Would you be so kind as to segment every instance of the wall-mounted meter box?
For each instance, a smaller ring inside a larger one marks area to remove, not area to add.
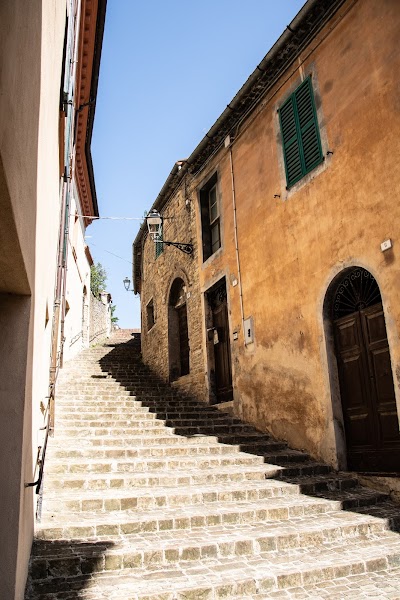
[[[254,330],[253,317],[250,317],[244,320],[244,330],[245,346],[254,342]]]

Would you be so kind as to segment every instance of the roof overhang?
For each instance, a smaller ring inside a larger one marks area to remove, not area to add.
[[[76,180],[83,215],[99,216],[91,152],[91,143],[96,103],[102,45],[104,30],[107,0],[82,0],[79,36],[78,58],[76,88],[76,159],[75,168]],[[91,223],[92,219],[86,217],[84,221],[86,226]]]

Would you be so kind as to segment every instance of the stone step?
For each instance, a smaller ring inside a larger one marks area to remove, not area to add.
[[[178,457],[140,458],[133,460],[124,461],[112,459],[104,459],[100,462],[96,461],[85,461],[81,460],[78,462],[53,459],[47,466],[47,476],[58,474],[95,473],[130,473],[158,471],[164,469],[178,470],[187,469],[217,469],[221,467],[229,466],[241,468],[248,466],[259,465],[264,463],[263,457],[246,454],[239,452],[235,454],[208,456],[199,455]]]
[[[209,418],[205,418],[201,417],[189,419],[183,418],[169,419],[165,419],[160,415],[152,412],[142,413],[134,412],[130,415],[129,410],[126,409],[124,412],[120,411],[110,412],[104,412],[96,414],[92,413],[73,413],[64,411],[58,417],[58,423],[82,422],[89,421],[95,423],[105,421],[112,422],[117,421],[123,421],[130,417],[131,420],[137,420],[140,425],[140,418],[150,421],[165,423],[169,426],[178,426],[180,427],[191,426],[197,423],[198,425],[207,427],[214,424],[221,425],[225,425],[238,424],[238,421],[228,418],[223,415],[214,415]]]
[[[222,413],[216,415],[204,416],[200,414],[196,417],[191,418],[186,416],[181,417],[177,417],[174,419],[163,419],[162,415],[158,414],[156,416],[157,419],[164,420],[168,425],[181,428],[203,427],[211,427],[218,426],[222,431],[224,426],[229,427],[234,426],[243,429],[243,424],[239,420],[226,415]],[[248,430],[248,426],[244,426],[246,431]],[[155,414],[154,412],[149,414]]]
[[[382,543],[396,543],[400,557],[400,541],[396,535],[386,531],[384,522],[375,519],[349,513],[339,512],[319,515],[317,523],[315,517],[295,518],[284,525],[274,522],[233,523],[228,521],[219,525],[195,526],[191,529],[180,529],[178,537],[174,530],[151,532],[139,528],[133,532],[122,531],[122,536],[117,540],[115,536],[121,536],[116,525],[107,527],[97,524],[92,535],[102,541],[113,542],[114,546],[103,553],[103,561],[98,561],[96,571],[167,565],[179,561],[194,561],[199,559],[224,558],[239,556],[253,557],[264,553],[307,548],[311,551],[324,544],[337,544],[340,540],[359,541],[367,541],[369,537],[382,536]],[[70,552],[55,552],[51,556],[48,543],[35,541],[32,554],[32,577],[37,573],[40,580],[45,561],[45,572],[50,575],[59,570],[62,561],[65,576],[80,569],[82,561],[87,557],[90,546],[86,544],[83,550],[80,542],[71,542]],[[71,525],[65,530],[75,535],[79,534],[79,530]]]
[[[228,481],[219,483],[217,492],[212,484],[197,485],[195,491],[183,485],[166,487],[154,485],[151,492],[137,488],[112,488],[112,494],[108,495],[100,488],[48,489],[46,495],[45,506],[54,513],[68,506],[68,511],[77,512],[96,510],[100,511],[97,516],[104,510],[124,511],[133,509],[150,510],[162,508],[164,517],[166,508],[184,507],[186,517],[189,510],[194,510],[201,504],[203,512],[215,514],[215,503],[224,507],[232,502],[239,511],[248,510],[247,504],[257,501],[261,505],[265,499],[269,499],[270,519],[272,514],[285,518],[307,515],[310,510],[314,513],[343,509],[344,501],[349,499],[339,491],[335,500],[327,499],[323,497],[302,497],[297,486],[273,480]],[[369,496],[363,496],[369,503],[367,508],[354,496],[353,505],[348,504],[346,509],[365,514],[369,514],[390,523],[391,529],[395,530],[400,515],[397,507],[392,505],[384,494],[369,489]]]
[[[277,593],[283,598],[295,598],[298,600],[322,600],[328,598],[339,600],[358,600],[362,599],[377,600],[400,600],[400,567],[391,567],[390,570],[371,572],[365,572],[361,574],[349,575],[345,577],[340,577],[329,581],[283,590],[274,594],[256,594],[249,596],[233,597],[233,600],[263,600],[273,598],[278,598]]]
[[[101,543],[91,551],[90,560],[85,561],[83,570],[73,572],[72,577],[65,574],[62,561],[54,577],[57,587],[57,593],[80,589],[79,597],[116,600],[143,600],[173,591],[176,598],[182,599],[243,597],[249,594],[262,594],[294,587],[320,583],[352,575],[368,574],[372,571],[386,570],[392,566],[396,568],[400,565],[400,539],[387,532],[380,536],[382,543],[378,545],[375,540],[347,539],[345,545],[341,542],[320,544],[318,548],[300,548],[266,552],[253,556],[216,557],[176,562],[155,570],[154,566],[133,568],[131,561],[121,570],[118,560],[106,562],[107,553]],[[39,593],[50,595],[54,590],[54,584],[49,576],[43,581],[37,579],[31,597]],[[37,573],[38,577],[47,573],[45,561]],[[88,577],[95,567],[100,571],[95,578]]]
[[[334,490],[337,492],[357,487],[359,492],[366,489],[358,486],[358,480],[356,475],[348,473],[329,471],[329,472],[306,477],[302,476],[301,477],[283,476],[282,477],[287,483],[298,486],[300,493],[315,496],[320,493],[324,494],[325,492]]]
[[[132,418],[150,418],[146,415],[149,415],[151,419],[157,418],[157,416],[150,412],[147,407],[142,407],[135,403],[125,403],[121,406],[115,405],[114,407],[98,403],[96,406],[90,406],[83,404],[78,404],[75,406],[64,405],[57,417],[62,420],[66,418],[74,420],[79,420],[83,421],[87,419],[109,418],[115,416],[118,418],[125,418],[128,416],[132,416]],[[60,408],[58,404],[56,408]]]
[[[146,435],[154,435],[155,437],[164,436],[168,434],[174,435],[174,428],[168,427],[160,423],[150,423],[140,427],[136,426],[122,427],[114,427],[110,426],[98,427],[90,427],[90,425],[78,427],[64,427],[59,432],[61,436],[57,434],[57,440],[61,437],[80,437],[84,438],[89,437],[95,437],[99,436],[104,437],[113,436],[120,436],[124,435],[131,436],[139,435],[142,433]]]
[[[172,446],[184,443],[190,445],[206,445],[209,443],[218,443],[218,438],[215,436],[206,436],[201,435],[188,438],[176,435],[166,430],[163,435],[157,436],[157,440],[153,435],[143,434],[128,434],[121,436],[119,430],[119,435],[104,435],[81,437],[77,436],[73,437],[66,436],[56,431],[54,438],[56,443],[63,447],[73,448],[76,447],[82,448],[110,446],[127,447],[131,447],[135,448],[142,447],[150,447],[156,445],[167,445]]]
[[[99,405],[107,405],[108,402],[114,408],[128,404],[143,406],[136,401],[136,397],[129,392],[118,389],[112,392],[94,394],[90,393],[86,394],[81,392],[65,394],[56,397],[55,402],[56,408],[60,406],[65,407],[72,406],[70,407],[88,406],[94,408]]]
[[[129,488],[143,486],[162,486],[193,485],[213,483],[215,484],[226,481],[262,480],[269,477],[276,478],[279,474],[282,467],[269,465],[247,466],[240,469],[236,465],[220,467],[215,471],[196,469],[176,469],[173,473],[156,471],[130,474],[87,474],[83,476],[78,474],[46,474],[46,490],[77,489],[99,489],[108,490],[122,487]]]
[[[385,519],[392,531],[400,532],[400,508],[397,502],[386,501],[382,503],[377,501],[374,505],[368,505],[364,503],[353,509],[358,513],[363,514],[369,514],[377,518]]]
[[[191,505],[191,510],[200,505],[205,514],[207,504],[209,512],[215,513],[215,506],[222,510],[227,503],[235,503],[235,510],[247,510],[246,504],[256,502],[260,504],[267,499],[274,499],[284,497],[286,502],[300,493],[298,487],[271,479],[262,481],[222,482],[216,489],[213,484],[207,485],[197,485],[195,489],[186,486],[172,487],[152,487],[151,491],[138,488],[131,489],[115,488],[112,497],[107,496],[100,490],[66,490],[46,491],[44,502],[46,510],[50,513],[59,512],[65,508],[66,512],[99,511],[115,511],[140,509],[140,516],[143,510],[163,509],[163,516],[167,508],[175,509],[183,508],[186,520],[189,516],[187,506]],[[306,498],[305,505],[313,500],[314,505],[326,506],[326,503]],[[297,516],[302,509],[297,507],[293,514]],[[336,503],[329,506],[338,506]]]
[[[94,420],[88,419],[73,419],[59,416],[58,421],[59,428],[67,429],[72,428],[85,428],[89,427],[96,428],[113,428],[120,429],[121,434],[127,428],[145,429],[152,428],[161,429],[166,426],[172,428],[163,421],[150,414],[146,414],[140,417],[140,418],[135,415],[128,416],[115,414],[116,415],[110,415],[110,418],[98,418]]]
[[[56,511],[52,514],[47,511],[48,517],[42,521],[36,537],[43,539],[83,539],[102,538],[113,539],[132,534],[169,531],[180,537],[181,531],[193,532],[195,528],[204,529],[207,536],[209,527],[220,526],[227,527],[233,525],[239,527],[263,523],[266,528],[265,521],[279,523],[283,530],[296,519],[312,519],[317,525],[323,515],[340,509],[340,503],[309,498],[305,503],[296,495],[257,503],[215,503],[203,505],[200,504],[159,508],[147,512],[142,509],[139,514],[137,507],[126,508],[120,511],[102,512],[93,508],[84,512],[64,512],[62,524],[56,522],[59,516]],[[364,516],[371,523],[377,522],[381,524],[377,529],[385,524],[385,520]],[[85,507],[98,505],[92,500],[86,502]],[[198,531],[195,537],[200,537]]]
[[[328,466],[324,464],[320,464],[313,461],[307,461],[303,463],[295,463],[291,462],[285,463],[284,467],[282,466],[281,470],[276,473],[275,477],[285,479],[289,479],[293,477],[302,477],[306,478],[310,477],[314,477],[318,475],[327,474],[332,472],[332,469]]]
[[[80,443],[76,448],[69,447],[67,448],[58,448],[48,447],[45,460],[50,461],[54,459],[98,459],[102,458],[117,459],[130,459],[146,457],[166,457],[208,455],[221,455],[230,454],[233,452],[240,452],[239,447],[235,446],[214,443],[193,445],[181,442],[181,444],[173,445],[166,444],[162,445],[142,446],[136,448],[120,446],[103,446],[96,448],[82,448]]]
[[[127,396],[121,397],[117,395],[112,395],[88,400],[87,398],[79,397],[70,398],[62,400],[58,399],[56,402],[56,412],[60,410],[66,410],[70,412],[91,412],[99,410],[106,411],[110,410],[117,411],[120,409],[129,410],[148,413],[151,412],[148,407],[144,406],[133,396]]]
[[[182,435],[191,435],[199,433],[204,433],[205,431],[213,433],[213,432],[226,434],[231,433],[251,433],[255,430],[250,425],[242,424],[232,424],[230,425],[214,423],[210,423],[205,425],[175,426],[175,433]]]

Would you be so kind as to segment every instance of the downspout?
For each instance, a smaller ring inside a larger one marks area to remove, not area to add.
[[[62,253],[62,288],[61,311],[60,338],[60,359],[59,364],[61,369],[63,366],[63,357],[65,337],[64,335],[65,327],[66,301],[66,286],[67,270],[68,248],[69,224],[70,197],[71,193],[70,186],[68,182],[67,187],[65,213],[64,230],[63,234]]]
[[[58,338],[60,317],[61,303],[62,276],[63,260],[63,251],[62,238],[65,225],[67,186],[68,182],[65,168],[62,183],[62,190],[60,224],[57,265],[56,286],[53,313],[52,333],[51,356],[50,375],[49,390],[49,426],[50,430],[54,430],[54,390],[57,377],[57,361]]]
[[[240,264],[238,241],[237,221],[236,198],[235,192],[234,171],[233,166],[232,145],[229,144],[230,169],[231,171],[232,199],[233,213],[234,229],[234,233],[235,249],[237,266],[238,276],[238,281],[240,301],[241,320],[242,326],[243,340],[243,344],[245,339],[244,330],[244,314],[243,299],[242,282]]]

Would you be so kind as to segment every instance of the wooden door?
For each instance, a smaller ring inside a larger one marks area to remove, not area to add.
[[[400,471],[400,436],[386,328],[382,305],[380,303],[338,319],[334,323],[341,396],[345,426],[349,469],[361,471],[382,472]]]
[[[228,315],[226,294],[220,296],[213,306],[213,310],[214,344],[215,377],[216,399],[217,403],[230,401],[233,397],[232,378]]]
[[[189,346],[188,331],[187,312],[186,303],[177,308],[178,321],[179,341],[180,365],[180,374],[181,376],[189,374]]]

